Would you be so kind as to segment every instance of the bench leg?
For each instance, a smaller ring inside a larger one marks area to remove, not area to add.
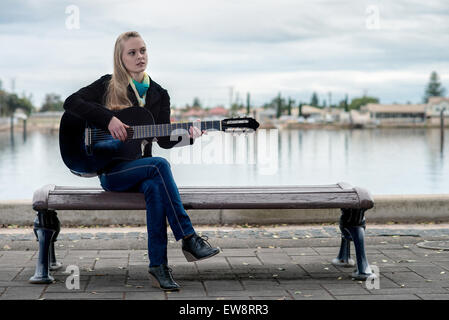
[[[343,229],[342,231],[341,244],[340,250],[338,255],[337,258],[333,259],[332,262],[333,265],[343,267],[354,267],[355,263],[350,254],[350,243],[352,239],[350,234]]]
[[[351,239],[354,243],[356,254],[357,268],[352,275],[356,280],[365,280],[369,277],[375,277],[370,267],[366,256],[364,240],[365,236],[365,227],[366,227],[364,215],[365,210],[357,209],[342,209],[342,214],[340,220],[340,228],[344,241],[342,239],[342,248],[340,249],[340,253],[337,259],[341,258],[346,262],[350,263],[349,252],[349,244]]]
[[[60,229],[60,224],[55,211],[47,210],[38,211],[38,212],[34,222],[34,232],[39,242],[39,250],[35,273],[34,276],[29,279],[29,283],[38,284],[46,284],[51,283],[55,280],[49,273],[50,270],[54,270],[63,266],[56,261],[54,250],[54,241],[55,241]]]
[[[53,234],[52,240],[50,244],[49,257],[50,261],[50,265],[49,267],[51,271],[54,271],[59,269],[62,268],[62,263],[57,261],[56,257],[55,250],[54,242],[56,242],[60,231],[60,222],[58,218],[57,217],[56,212],[54,212],[54,220],[53,218],[54,223],[53,227],[55,231],[54,236]]]

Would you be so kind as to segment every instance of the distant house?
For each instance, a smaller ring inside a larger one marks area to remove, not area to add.
[[[383,104],[369,103],[362,107],[361,106],[361,111],[369,113],[369,116],[372,123],[381,124],[404,123],[424,123],[426,120],[426,104]]]
[[[352,123],[352,125],[359,126],[364,126],[368,125],[371,121],[370,115],[368,112],[356,110],[353,109],[349,111],[349,123]]]
[[[320,121],[325,120],[326,116],[326,111],[323,109],[316,107],[308,105],[303,105],[301,110],[302,116],[306,119],[312,119],[318,121]]]
[[[442,110],[443,112],[444,118],[449,117],[449,98],[447,97],[430,97],[428,101],[426,112],[426,114],[428,121],[432,124],[438,124],[440,120],[441,112]]]
[[[265,109],[260,107],[255,109],[254,108],[253,113],[254,115],[256,120],[262,123],[264,122],[271,121],[275,119],[276,119],[276,110],[269,108]]]
[[[192,108],[187,111],[183,112],[182,115],[183,118],[187,118],[189,120],[196,120],[196,119],[204,117],[206,115],[206,111],[202,109],[198,108]]]
[[[208,116],[215,117],[213,116],[223,117],[227,117],[229,113],[229,110],[221,106],[216,107],[212,108],[207,112]]]

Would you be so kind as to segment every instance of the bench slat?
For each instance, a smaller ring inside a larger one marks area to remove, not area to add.
[[[233,209],[237,208],[244,209],[271,209],[275,208],[284,209],[317,208],[360,208],[359,199],[355,193],[342,193],[338,195],[334,193],[320,194],[309,193],[289,195],[291,194],[234,194],[224,193],[222,194],[212,194],[205,197],[204,194],[181,194],[181,198],[186,209]],[[80,195],[50,195],[48,202],[48,208],[55,210],[60,209],[97,210],[127,210],[125,209],[136,210],[145,209],[145,204],[143,194],[137,193],[127,193],[125,198],[122,193],[104,192],[104,193]]]
[[[297,209],[342,208],[368,209],[373,207],[373,200],[366,190],[359,188],[354,188],[345,182],[333,185],[309,186],[273,186],[241,187],[180,187],[179,190],[185,209]],[[131,192],[107,192],[97,187],[80,187],[47,185],[35,192],[33,199],[33,208],[37,210],[41,209],[66,210],[145,210],[144,194]]]

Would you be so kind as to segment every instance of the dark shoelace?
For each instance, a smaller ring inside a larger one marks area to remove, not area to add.
[[[202,236],[198,236],[196,240],[197,242],[201,240],[203,242],[208,243],[206,244],[210,247],[212,247],[208,241],[208,236],[206,235]]]
[[[169,279],[172,275],[171,276],[172,270],[173,269],[167,266],[166,266],[162,268],[162,270],[164,274],[164,276],[169,277]]]

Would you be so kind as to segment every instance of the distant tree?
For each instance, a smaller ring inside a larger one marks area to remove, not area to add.
[[[6,101],[5,105],[6,105],[5,111],[5,115],[12,115],[17,109],[21,109],[24,110],[27,115],[28,115],[35,109],[31,102],[31,98],[24,95],[21,97],[14,93],[12,94],[7,94]]]
[[[298,116],[302,116],[302,111],[303,103],[300,101],[298,105]]]
[[[342,109],[344,109],[345,112],[349,112],[348,95],[346,94],[344,99],[339,102],[338,107]]]
[[[200,98],[195,97],[193,101],[192,107],[195,108],[201,108],[201,103],[199,99]]]
[[[279,118],[281,116],[282,112],[282,104],[281,93],[279,93],[277,98],[276,101],[276,118]]]
[[[250,113],[250,94],[248,91],[247,96],[246,104],[247,102],[246,109],[247,107],[246,112],[248,116]]]
[[[64,111],[63,105],[63,101],[61,99],[60,95],[58,95],[53,93],[49,93],[45,95],[44,102],[39,112],[54,111]]]
[[[262,105],[264,106],[261,106],[265,109],[272,109],[276,111],[276,117],[280,117],[283,113],[284,111],[288,109],[288,107],[287,103],[280,93],[269,102]]]
[[[363,106],[369,103],[379,103],[379,99],[375,97],[363,96],[364,97],[354,98],[352,99],[350,105],[349,104],[349,109],[352,109],[359,110],[361,106]]]
[[[292,100],[289,96],[287,106],[287,113],[290,117],[291,116],[292,110],[292,105],[294,104],[294,100]]]
[[[0,86],[0,117],[3,116],[5,116],[7,112],[7,104],[6,106],[7,100],[7,93],[3,90],[2,90]]]
[[[236,102],[235,102],[231,104],[231,113],[232,115],[236,115],[238,112],[238,110],[244,107],[243,105]]]
[[[445,88],[443,88],[440,81],[439,82],[439,77],[435,70],[430,74],[430,79],[428,84],[425,90],[425,94],[423,99],[425,103],[427,103],[429,98],[429,97],[436,96],[444,96],[445,92]]]
[[[316,92],[313,92],[311,99],[310,105],[313,106],[317,107],[319,105],[319,101],[318,96]]]

